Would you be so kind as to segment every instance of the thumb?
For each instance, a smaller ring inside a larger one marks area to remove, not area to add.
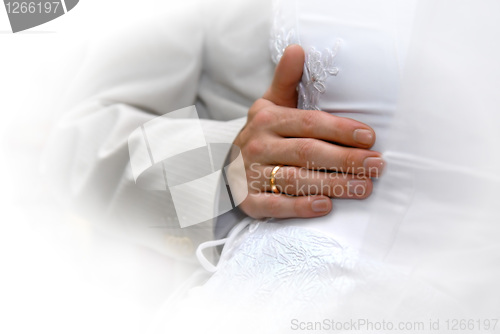
[[[296,88],[300,81],[302,76],[305,58],[304,51],[300,45],[294,44],[287,47],[279,63],[276,68],[272,84],[262,98],[269,100],[277,105],[294,108],[297,108],[297,98],[298,96]]]

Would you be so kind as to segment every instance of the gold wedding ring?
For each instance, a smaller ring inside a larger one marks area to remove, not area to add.
[[[276,177],[275,179],[276,174],[281,167],[283,167],[283,165],[278,165],[274,167],[271,173],[270,180],[271,191],[276,194],[279,194],[280,192],[276,186]]]

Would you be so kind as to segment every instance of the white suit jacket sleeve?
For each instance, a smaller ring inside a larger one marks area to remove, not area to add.
[[[165,113],[192,105],[197,107],[207,139],[211,141],[231,142],[245,123],[247,110],[254,100],[262,95],[270,82],[273,68],[268,49],[270,10],[268,2],[263,0],[230,2],[190,0],[172,7],[170,1],[155,17],[100,38],[89,45],[82,56],[83,62],[69,88],[62,118],[55,130],[47,150],[44,169],[52,176],[52,181],[78,212],[96,223],[169,255],[191,258],[198,243],[214,238],[210,222],[182,229],[171,219],[175,213],[169,193],[144,190],[136,186],[131,173],[127,140],[132,131],[148,121]]]

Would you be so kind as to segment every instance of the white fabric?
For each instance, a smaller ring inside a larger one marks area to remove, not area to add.
[[[323,50],[341,40],[333,62],[339,71],[325,80],[326,92],[320,95],[318,108],[328,112],[356,119],[373,127],[377,135],[376,149],[382,152],[388,163],[387,171],[375,186],[372,196],[366,200],[333,200],[334,209],[328,216],[314,219],[288,219],[283,224],[312,228],[329,234],[341,244],[363,252],[369,257],[390,261],[409,268],[444,249],[458,251],[465,245],[471,246],[471,235],[477,236],[484,247],[496,247],[493,238],[499,230],[492,222],[500,221],[500,212],[492,203],[500,197],[495,192],[499,185],[500,178],[497,174],[500,158],[495,154],[500,137],[493,127],[500,124],[500,116],[497,110],[500,100],[490,87],[497,87],[500,67],[495,60],[500,47],[489,44],[500,28],[493,24],[495,15],[490,14],[481,19],[482,13],[497,10],[498,4],[486,1],[473,5],[464,1],[455,10],[445,10],[445,0],[436,5],[420,1],[417,22],[413,25],[416,1],[387,1],[368,3],[361,1],[292,1],[282,1],[281,6],[296,8],[297,12],[287,19],[296,22],[297,40],[307,49]],[[410,57],[405,59],[413,35]],[[443,24],[438,17],[446,17],[449,21]],[[466,22],[457,30],[459,20]]]
[[[362,319],[368,319],[373,322],[383,320],[395,323],[405,320],[412,321],[423,320],[414,316],[427,315],[427,303],[438,303],[449,311],[453,309],[454,300],[434,287],[426,284],[416,277],[408,275],[397,267],[362,256],[354,249],[342,245],[328,234],[312,229],[285,224],[277,224],[255,221],[240,234],[240,224],[233,229],[231,237],[227,242],[217,268],[206,267],[216,273],[203,285],[191,289],[175,302],[169,301],[158,315],[152,333],[163,333],[167,331],[186,333],[293,333],[291,320],[321,322],[325,319],[333,319],[338,322]],[[368,332],[362,329],[360,333]]]
[[[205,242],[199,245],[196,251],[196,255],[198,260],[204,269],[209,272],[213,273],[218,271],[218,265],[214,265],[214,264],[207,260],[202,251],[208,248],[219,246],[227,244],[230,245],[240,232],[244,230],[253,220],[251,217],[247,217],[233,227],[227,237],[219,240],[214,240]],[[222,256],[224,256],[224,252],[230,247],[224,247]]]
[[[319,98],[317,105],[298,105],[302,108],[313,107],[341,116],[355,119],[369,125],[375,130],[377,139],[373,149],[384,152],[388,145],[387,139],[396,110],[407,51],[411,36],[416,0],[388,0],[369,2],[359,0],[349,1],[313,1],[279,0],[277,5],[273,30],[274,39],[273,43],[284,46],[292,42],[301,44],[306,52],[306,63],[314,61],[312,58],[318,53],[317,65],[306,66],[305,71],[311,74],[303,76],[299,93],[308,96],[317,94]],[[333,210],[328,216],[311,220],[295,219],[287,220],[286,224],[303,225],[331,233],[339,242],[358,248],[362,245],[364,233],[374,210],[373,203],[378,194],[376,187],[374,195],[364,201],[348,200],[333,200]],[[326,76],[323,82],[326,90],[321,94],[309,81],[312,76],[319,77],[329,51],[334,52],[332,62],[338,73]],[[280,48],[273,47],[274,59],[279,58]],[[283,40],[283,36],[293,36],[291,40]]]
[[[194,260],[195,245],[213,238],[212,222],[181,230],[173,217],[175,213],[170,194],[163,191],[145,191],[135,185],[129,165],[127,139],[133,130],[157,116],[195,104],[202,118],[201,122],[207,142],[232,142],[246,120],[246,114],[251,104],[264,93],[270,82],[274,68],[267,48],[271,8],[267,1],[238,1],[233,3],[217,0],[188,0],[155,8],[157,14],[91,42],[85,50],[79,72],[68,89],[63,119],[55,129],[46,157],[45,170],[64,198],[74,206],[82,216],[95,221],[96,226],[111,228],[112,232],[132,239],[168,255]],[[171,126],[176,127],[185,120],[171,121]],[[182,135],[171,140],[183,140]]]
[[[369,201],[334,201],[334,213],[323,220],[252,225],[229,244],[217,273],[204,286],[191,290],[191,297],[177,305],[177,314],[160,314],[160,329],[173,325],[167,321],[175,319],[185,333],[190,325],[206,332],[243,332],[242,326],[255,333],[289,331],[291,318],[306,315],[301,311],[312,305],[314,322],[327,311],[329,317],[384,316],[408,316],[412,320],[440,309],[475,318],[495,318],[500,307],[499,274],[498,146],[500,55],[498,44],[500,4],[495,0],[425,0],[418,3],[407,60],[404,55],[410,22],[402,19],[408,2],[300,1],[299,11],[295,6],[285,9],[284,18],[298,14],[300,31],[283,35],[282,44],[297,38],[322,52],[325,47],[331,48],[334,63],[325,66],[325,94],[318,94],[318,107],[331,111],[350,110],[349,116],[371,124],[379,135],[377,146],[388,161],[388,170]],[[248,107],[267,87],[273,71],[267,51],[269,23],[268,1],[226,2],[185,1],[185,11],[166,11],[160,20],[151,20],[118,36],[103,39],[87,50],[86,60],[69,99],[72,109],[56,131],[52,153],[48,153],[54,176],[73,202],[84,204],[82,212],[92,216],[107,215],[106,222],[154,248],[173,256],[193,256],[195,244],[211,239],[212,228],[183,230],[168,225],[168,212],[173,209],[167,193],[144,192],[136,187],[128,169],[127,136],[137,127],[158,115],[196,103],[207,119],[202,124],[216,136],[234,136],[241,127]],[[348,28],[350,20],[366,23],[370,17],[377,33],[371,35],[384,50],[363,48],[368,39]],[[346,15],[346,21],[312,20],[308,16]],[[387,29],[393,31],[396,25],[395,48],[388,50]],[[252,306],[262,306],[266,300],[271,310],[264,314]],[[363,75],[348,75],[355,68],[363,68]],[[326,33],[331,42],[313,36]],[[343,29],[329,32],[334,25]],[[363,58],[367,63],[355,66]],[[402,98],[396,110],[397,96]]]
[[[164,328],[207,333],[244,332],[274,333],[294,332],[292,319],[324,323],[323,319],[387,321],[423,322],[425,327],[414,332],[454,332],[446,323],[446,319],[497,319],[500,306],[500,290],[497,283],[500,276],[499,179],[498,175],[500,134],[495,128],[500,124],[500,96],[496,91],[500,84],[499,45],[493,42],[500,31],[499,3],[495,1],[441,0],[420,1],[416,9],[415,22],[409,39],[410,2],[380,1],[376,2],[342,1],[315,2],[298,0],[283,2],[284,22],[271,44],[275,60],[287,42],[309,43],[318,51],[341,39],[340,47],[333,54],[336,63],[326,66],[332,70],[325,80],[326,91],[319,95],[318,106],[342,114],[367,122],[383,137],[377,145],[388,161],[388,168],[369,201],[334,201],[334,213],[324,218],[309,220],[284,220],[252,225],[229,245],[216,273],[202,286],[191,290],[173,313],[161,315]],[[351,21],[366,23],[372,18],[378,28],[368,33],[382,50],[365,49],[375,45],[363,35],[353,33]],[[404,35],[389,40],[379,37],[387,32],[383,26]],[[441,322],[439,329],[429,327],[431,318]],[[297,32],[285,31],[298,22]],[[357,332],[376,332],[362,327]],[[408,59],[403,56],[409,43]],[[362,68],[362,73],[352,74]],[[493,332],[500,332],[498,325]]]

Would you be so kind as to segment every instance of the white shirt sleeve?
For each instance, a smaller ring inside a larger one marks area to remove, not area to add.
[[[182,229],[174,221],[175,211],[169,193],[144,190],[135,185],[130,168],[127,140],[132,131],[154,118],[169,112],[192,105],[197,107],[208,142],[232,142],[244,124],[249,106],[264,93],[271,80],[273,68],[268,49],[269,16],[270,10],[266,1],[243,1],[236,4],[226,3],[221,7],[222,1],[188,1],[159,13],[158,19],[150,19],[92,41],[85,51],[83,62],[68,90],[63,117],[55,129],[46,154],[44,169],[64,197],[80,214],[87,218],[163,253],[177,257],[190,258],[199,243],[213,238],[213,227],[210,222]]]

